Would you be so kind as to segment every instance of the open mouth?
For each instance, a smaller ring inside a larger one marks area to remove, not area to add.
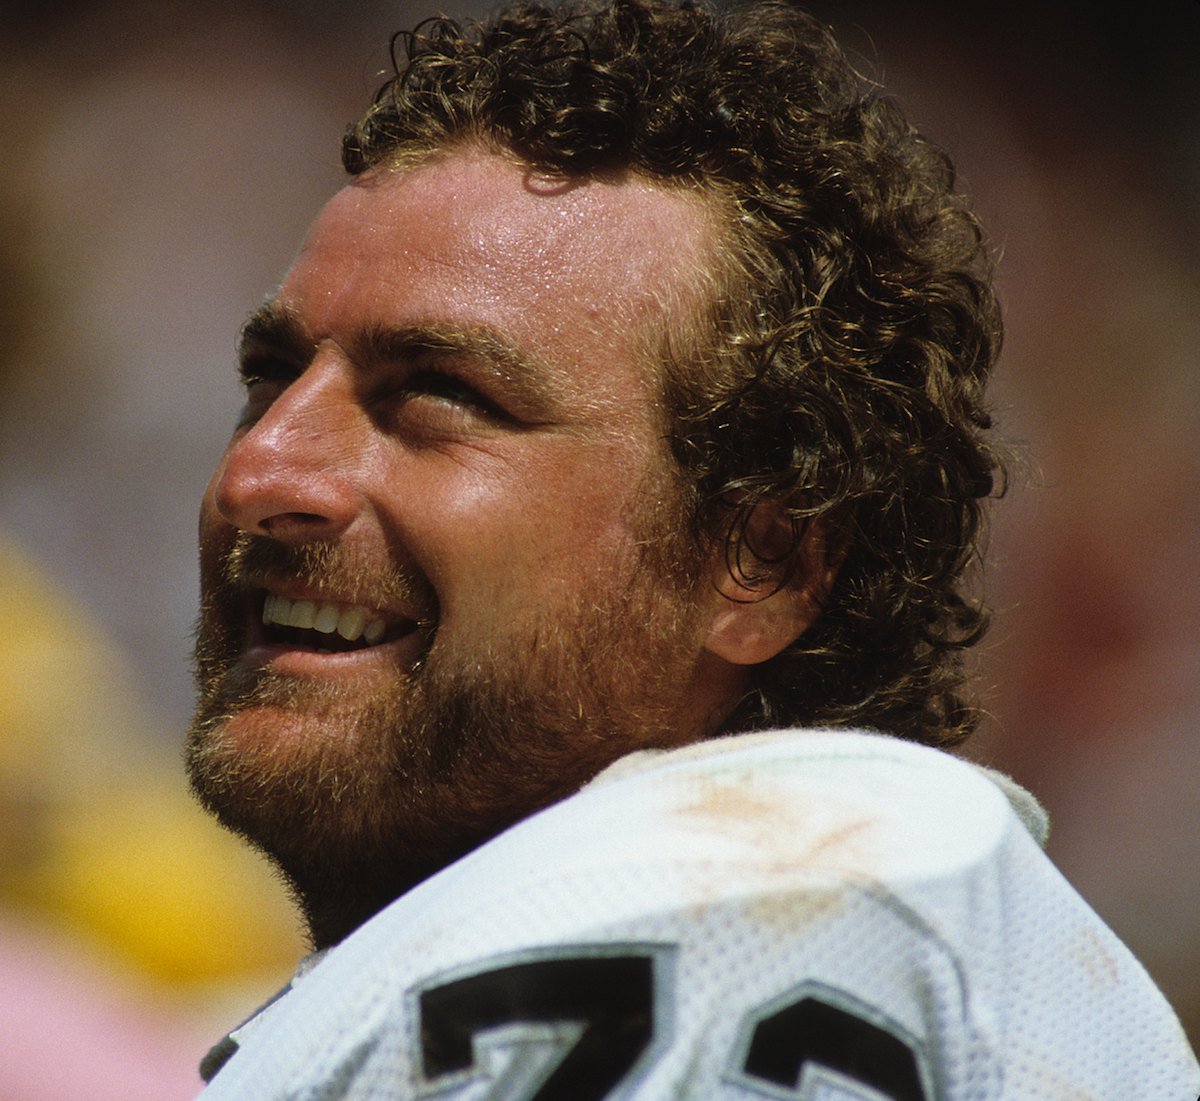
[[[261,618],[264,638],[269,643],[321,653],[338,653],[351,652],[385,644],[410,634],[419,624],[413,619],[388,617],[360,605],[302,599],[292,599],[275,593],[264,593]]]

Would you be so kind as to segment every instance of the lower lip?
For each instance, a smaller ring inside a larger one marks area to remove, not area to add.
[[[266,668],[281,674],[300,676],[330,676],[385,667],[391,671],[411,668],[419,658],[423,649],[421,633],[415,629],[400,638],[374,646],[356,650],[327,653],[283,644],[255,641],[243,652],[242,663],[252,667]]]

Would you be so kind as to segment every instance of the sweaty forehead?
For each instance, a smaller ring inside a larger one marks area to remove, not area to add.
[[[420,299],[423,272],[442,293],[452,284],[460,307],[543,311],[542,321],[552,321],[555,312],[626,324],[665,308],[689,291],[699,266],[709,262],[714,221],[701,197],[634,177],[566,182],[536,175],[495,153],[460,150],[405,170],[376,169],[356,179],[331,200],[315,224],[296,268],[318,262],[332,281],[349,285],[369,260],[375,277],[393,278]]]

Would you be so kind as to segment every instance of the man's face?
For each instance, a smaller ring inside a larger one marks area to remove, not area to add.
[[[706,214],[697,200],[632,179],[571,185],[537,179],[499,156],[460,150],[401,173],[374,171],[345,188],[324,208],[282,289],[246,327],[242,358],[248,405],[204,498],[201,521],[202,603],[197,660],[201,698],[188,749],[194,786],[211,810],[272,854],[298,890],[318,942],[333,941],[416,881],[527,813],[566,794],[632,748],[689,742],[715,729],[741,684],[703,649],[715,599],[701,553],[682,535],[681,494],[664,440],[658,383],[649,359],[666,303],[688,302],[688,267],[708,263]]]

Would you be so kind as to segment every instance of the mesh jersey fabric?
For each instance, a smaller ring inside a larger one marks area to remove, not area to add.
[[[287,993],[235,1035],[240,1047],[201,1095],[203,1101],[313,1101],[435,1098],[439,1101],[744,1101],[779,1098],[803,1101],[1133,1101],[1197,1101],[1200,1071],[1176,1018],[1144,970],[1049,862],[1034,835],[1045,823],[1035,802],[1022,790],[946,753],[871,733],[783,731],[729,737],[663,753],[639,753],[614,766],[575,796],[520,823],[403,896],[309,968]]]

